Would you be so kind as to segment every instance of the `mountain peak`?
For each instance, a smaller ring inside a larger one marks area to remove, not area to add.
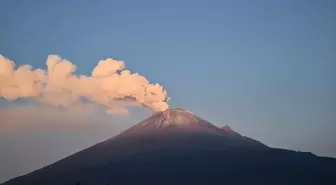
[[[174,109],[168,109],[164,111],[154,113],[154,114],[146,119],[135,125],[123,132],[119,135],[120,137],[146,134],[151,135],[174,133],[195,134],[195,133],[204,135],[205,134],[220,136],[239,138],[242,139],[243,137],[238,133],[234,131],[227,125],[221,128],[219,128],[207,121],[199,117],[193,113],[185,109],[181,108],[176,108]]]
[[[226,125],[220,128],[225,131],[227,133],[231,135],[237,135],[238,136],[239,135],[240,137],[240,134],[236,132],[232,129],[231,128],[229,125]]]
[[[195,115],[193,113],[183,108],[175,108],[171,109],[168,109],[162,112],[174,112],[187,113]]]
[[[173,109],[168,109],[164,111],[155,113],[148,118],[142,121],[138,124],[125,131],[124,133],[139,133],[145,131],[150,131],[157,130],[182,128],[183,129],[203,131],[207,130],[211,130],[214,132],[221,132],[221,130],[215,126],[205,120],[204,120],[197,116],[193,113],[185,109],[181,108],[177,108]]]
[[[189,111],[185,109],[181,108],[177,108],[175,109],[168,109],[162,112],[159,112],[154,114],[147,119],[141,122],[140,124],[144,127],[157,127],[161,128],[164,127],[188,125],[194,125],[201,124],[201,122],[205,122],[205,121],[198,117],[196,115]]]
[[[229,125],[226,125],[220,128],[228,132],[234,132]]]
[[[185,109],[181,108],[177,108],[175,109],[168,109],[162,112],[160,116],[158,117],[162,118],[162,119],[162,123],[160,123],[160,127],[163,126],[174,125],[189,124],[194,123],[200,121],[200,117],[199,119],[196,115],[189,111]],[[157,121],[161,121],[161,120],[157,120]]]

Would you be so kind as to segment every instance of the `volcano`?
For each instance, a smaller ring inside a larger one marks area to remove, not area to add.
[[[319,157],[307,152],[297,152],[288,150],[271,148],[260,142],[235,132],[228,126],[219,128],[189,111],[179,108],[156,113],[139,123],[112,138],[81,151],[50,165],[23,176],[7,181],[2,185],[69,185],[73,184],[96,185],[152,185],[162,185],[169,184],[180,185],[217,184],[306,184],[336,184],[335,173],[336,159]]]

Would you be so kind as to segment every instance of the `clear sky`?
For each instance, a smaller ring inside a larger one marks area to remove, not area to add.
[[[270,146],[312,152],[319,155],[336,157],[336,13],[336,1],[332,0],[251,0],[171,0],[167,1],[151,0],[105,0],[72,0],[32,0],[28,1],[2,0],[0,4],[0,53],[20,65],[29,64],[36,68],[45,68],[46,57],[50,54],[57,54],[72,61],[78,67],[77,72],[88,75],[99,60],[109,57],[125,61],[127,68],[145,76],[152,82],[161,84],[167,89],[171,107],[183,107],[218,126],[229,125],[238,132],[258,140]],[[95,132],[87,133],[92,139],[87,138],[79,140],[75,136],[85,134],[78,131],[76,133],[57,131],[30,130],[24,129],[15,133],[0,132],[1,146],[9,148],[6,152],[0,148],[0,161],[7,161],[6,165],[1,165],[0,170],[12,169],[0,181],[18,173],[21,158],[14,153],[24,153],[24,148],[31,144],[39,148],[39,157],[42,149],[52,145],[59,145],[60,149],[50,157],[44,161],[44,165],[69,153],[74,152],[74,148],[89,146],[108,136],[106,129],[111,126],[99,126]],[[150,115],[143,112],[131,114],[127,122],[128,126]],[[36,155],[32,150],[31,161],[26,169],[36,167]],[[14,169],[9,160],[16,160],[17,165]],[[2,107],[6,107],[7,103],[1,99]],[[24,143],[20,143],[19,137],[24,137]],[[121,131],[122,125],[112,133]],[[64,138],[68,138],[70,142],[63,142]],[[35,140],[44,141],[37,145]],[[46,155],[51,155],[46,152],[41,152]]]

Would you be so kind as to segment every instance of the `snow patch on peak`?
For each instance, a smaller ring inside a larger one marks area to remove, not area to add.
[[[173,112],[188,113],[194,115],[195,115],[195,114],[185,109],[181,108],[177,108],[175,109],[168,109],[165,111],[163,112]]]
[[[203,127],[219,129],[210,123],[200,118],[191,112],[185,109],[179,108],[175,108],[177,109],[168,109],[164,111],[160,112],[158,112],[149,117],[133,127],[132,128],[133,131],[138,130],[160,128],[205,128]]]
[[[178,108],[176,109],[168,109],[164,111],[155,113],[151,116],[130,128],[123,132],[120,136],[127,136],[135,134],[151,134],[176,133],[174,132],[181,133],[201,133],[212,134],[229,137],[238,135],[234,131],[228,132],[213,125],[207,121],[202,119],[186,109]]]
[[[176,108],[178,109],[167,109],[167,110],[152,116],[147,120],[145,120],[143,124],[148,125],[159,127],[163,127],[173,125],[181,125],[194,124],[198,122],[203,121],[194,114],[187,110],[180,108]]]

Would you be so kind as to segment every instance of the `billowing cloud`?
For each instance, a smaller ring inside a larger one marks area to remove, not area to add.
[[[15,100],[19,98],[30,98],[42,104],[65,107],[88,101],[105,107],[108,113],[127,113],[126,107],[133,106],[145,106],[150,108],[155,111],[164,111],[169,107],[167,93],[165,89],[160,84],[152,84],[144,77],[136,73],[132,73],[128,70],[125,70],[125,62],[109,58],[98,62],[97,66],[92,71],[91,76],[79,75],[74,74],[77,68],[73,63],[56,55],[49,55],[46,62],[47,70],[37,69],[35,70],[29,65],[16,66],[14,62],[0,55],[0,96],[8,100]]]

